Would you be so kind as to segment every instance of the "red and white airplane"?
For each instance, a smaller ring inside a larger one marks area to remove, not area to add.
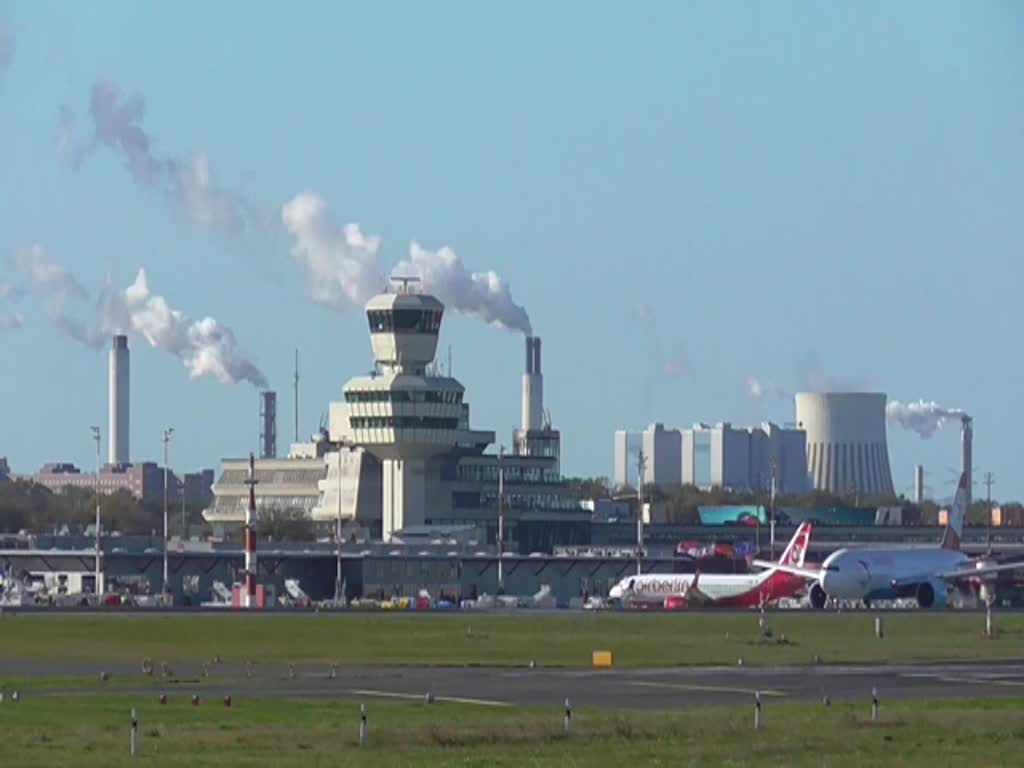
[[[774,565],[765,563],[763,572],[748,574],[647,574],[626,577],[610,590],[609,599],[627,604],[658,604],[672,608],[713,606],[718,607],[759,607],[782,598],[795,596],[806,588],[806,579],[799,574],[784,571]],[[812,524],[805,521],[797,530],[783,553],[778,565],[802,569],[811,534]]]

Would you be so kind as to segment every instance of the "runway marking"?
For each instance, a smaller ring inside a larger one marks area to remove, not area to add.
[[[781,691],[769,689],[752,689],[721,686],[691,684],[669,683],[650,681],[630,681],[630,684],[635,686],[652,687],[700,692],[732,693],[737,694],[752,695],[758,691],[762,696],[777,697],[786,697],[786,693]]]
[[[933,673],[906,673],[899,676],[904,678],[925,679],[934,680],[940,682],[974,685],[978,686],[1001,681],[986,680],[975,677]]]
[[[353,689],[348,692],[354,695],[359,695],[421,701],[425,700],[425,694],[417,694],[398,692],[360,689]],[[506,707],[513,706],[508,702],[482,699],[446,696],[435,696],[434,701],[497,707]]]

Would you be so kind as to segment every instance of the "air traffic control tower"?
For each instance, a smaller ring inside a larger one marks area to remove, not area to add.
[[[372,375],[353,378],[344,387],[352,440],[381,460],[383,477],[382,512],[382,535],[386,542],[401,528],[424,525],[426,518],[426,463],[429,458],[451,451],[456,442],[465,388],[453,378],[434,374],[428,369],[435,356],[444,307],[435,297],[413,291],[410,278],[396,278],[400,285],[396,292],[374,296],[366,306],[375,365]]]

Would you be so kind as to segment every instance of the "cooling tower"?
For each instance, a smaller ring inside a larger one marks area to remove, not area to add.
[[[838,495],[857,494],[893,494],[893,487],[886,441],[886,395],[881,393],[797,393],[795,397],[797,427],[806,431],[808,471],[813,488]]]
[[[130,356],[127,344],[127,337],[123,335],[114,335],[109,357],[109,402],[108,460],[110,464],[128,464],[130,460],[129,434],[130,436]]]

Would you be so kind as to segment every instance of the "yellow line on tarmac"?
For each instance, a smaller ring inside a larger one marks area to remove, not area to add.
[[[708,685],[671,683],[648,681],[630,681],[630,684],[637,686],[652,687],[700,692],[732,693],[737,694],[752,695],[758,691],[762,696],[777,697],[783,697],[787,695],[785,692],[769,689],[762,690]]]
[[[354,695],[359,695],[421,701],[425,700],[427,694],[417,694],[398,692],[359,689],[348,691]],[[500,707],[512,706],[507,702],[472,698],[441,696],[435,696],[434,701]]]

